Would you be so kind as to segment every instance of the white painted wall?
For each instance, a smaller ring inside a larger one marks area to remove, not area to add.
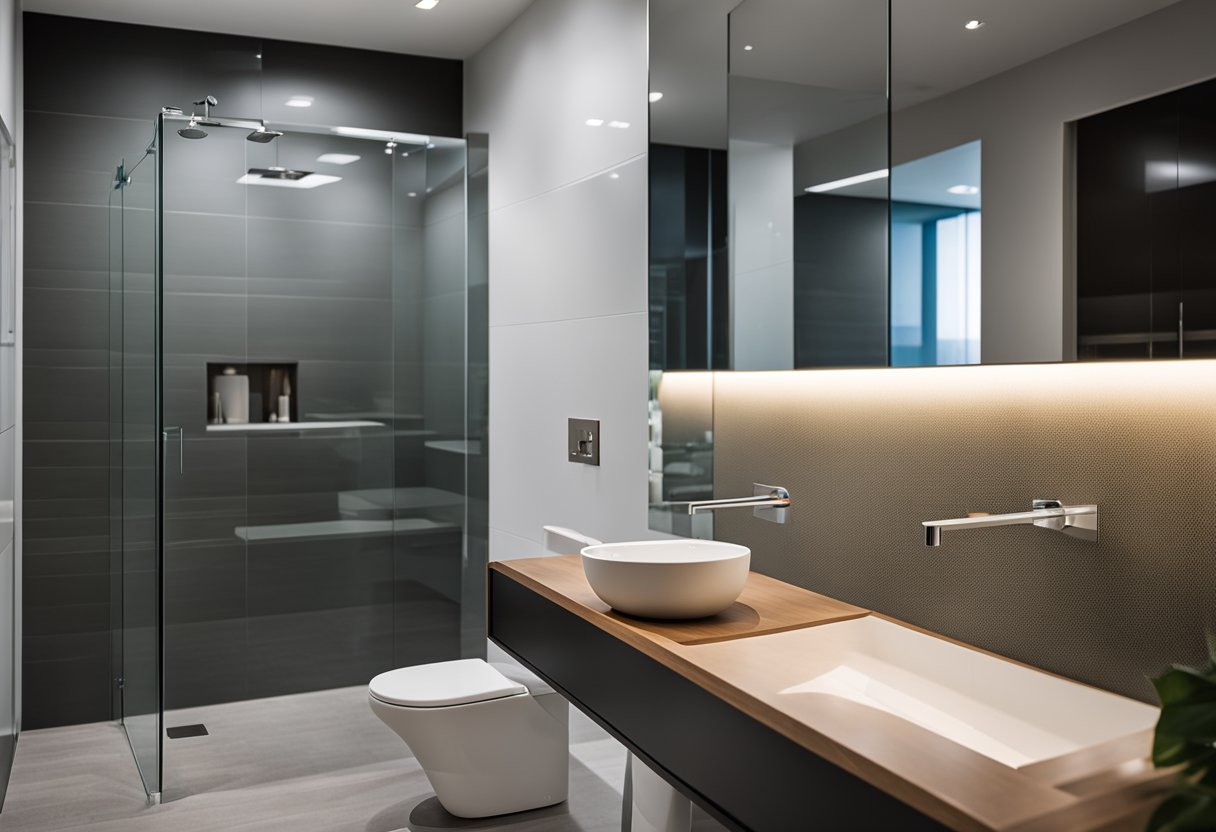
[[[9,135],[15,137],[17,102],[18,53],[17,42],[17,33],[19,25],[19,12],[17,0],[0,0],[0,119],[8,129]]]
[[[794,175],[794,151],[792,147],[732,139],[729,143],[730,244],[731,270],[731,367],[738,371],[792,369],[794,362],[794,206],[789,194]]]
[[[982,353],[985,363],[1057,361],[1064,356],[1065,306],[1065,131],[1067,122],[1216,76],[1216,52],[1211,39],[1216,29],[1216,4],[1210,0],[1185,0],[1160,11],[953,93],[893,114],[893,163],[898,164],[978,139],[983,140],[982,195],[985,233],[983,246]]]
[[[647,29],[645,0],[539,0],[465,66],[465,128],[489,136],[490,388],[490,557],[495,560],[544,554],[542,525],[562,525],[606,541],[654,536],[647,530]],[[598,468],[567,462],[567,417],[600,419],[602,434],[601,464]],[[628,122],[628,128],[609,128],[608,121]],[[605,120],[601,127],[586,126],[591,118]]]

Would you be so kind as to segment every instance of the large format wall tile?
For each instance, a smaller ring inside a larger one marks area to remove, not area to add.
[[[489,203],[491,211],[571,183],[646,152],[647,143],[647,99],[646,4],[640,0],[540,0],[467,64],[465,130],[489,133],[491,160],[510,160],[503,164],[492,163]],[[588,127],[587,119],[604,119],[602,126]],[[626,128],[609,127],[610,121],[630,125]]]
[[[615,317],[492,328],[490,396],[491,424],[491,527],[531,540],[546,523],[571,527],[604,540],[632,539],[646,529],[646,327],[646,315],[640,313]],[[598,468],[567,461],[567,417],[600,419],[602,433],[601,464]],[[512,369],[499,373],[499,365]]]
[[[339,491],[392,486],[399,467],[391,432],[298,437],[206,435],[206,364],[264,359],[300,362],[298,401],[303,416],[423,411],[422,322],[426,249],[461,237],[463,187],[445,190],[464,155],[460,146],[389,157],[382,142],[344,137],[323,129],[290,132],[271,145],[250,144],[240,128],[211,128],[203,141],[184,140],[170,123],[157,156],[144,161],[123,191],[112,190],[116,165],[141,159],[162,104],[185,106],[209,93],[219,98],[218,114],[310,124],[336,124],[461,136],[461,62],[26,14],[26,575],[26,727],[111,719],[110,629],[121,620],[111,598],[120,525],[113,523],[110,417],[126,407],[129,431],[147,434],[130,452],[129,505],[151,515],[146,500],[156,438],[150,434],[154,242],[153,186],[158,162],[164,165],[165,421],[185,427],[184,472],[170,462],[165,484],[165,695],[169,708],[362,682],[397,659],[458,656],[460,608],[408,570],[394,585],[392,542],[357,538],[263,547],[252,562],[235,529],[248,525],[337,519]],[[238,184],[249,168],[276,164],[340,176],[342,180],[310,192]],[[143,600],[156,598],[151,565],[151,523],[127,524],[129,582],[143,582]],[[143,368],[120,402],[109,403],[111,350],[124,333],[128,366]],[[408,485],[426,484],[421,434],[400,438]],[[110,303],[112,265],[124,268],[128,296],[124,309]],[[434,277],[463,277],[463,261],[451,257],[432,262]],[[316,96],[309,112],[284,107],[283,100],[294,93]],[[361,155],[354,165],[336,166],[317,157],[336,152]],[[320,552],[325,569],[302,568]],[[429,564],[433,551],[411,550]]]
[[[646,309],[646,284],[641,278],[647,271],[647,231],[645,206],[647,189],[647,164],[644,156],[601,173],[491,213],[490,238],[492,281],[490,288],[490,323],[500,325],[640,312]]]

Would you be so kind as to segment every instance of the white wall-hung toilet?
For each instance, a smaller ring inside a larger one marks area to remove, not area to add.
[[[518,666],[466,659],[404,668],[380,674],[369,683],[369,703],[373,712],[405,741],[414,754],[445,810],[458,817],[477,818],[530,810],[562,802],[567,799],[569,758],[569,704],[540,678]]]

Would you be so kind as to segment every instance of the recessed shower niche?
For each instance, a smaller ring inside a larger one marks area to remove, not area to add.
[[[259,423],[295,423],[299,421],[298,400],[298,364],[281,362],[221,363],[208,362],[207,367],[207,402],[206,423],[209,429],[214,426]]]

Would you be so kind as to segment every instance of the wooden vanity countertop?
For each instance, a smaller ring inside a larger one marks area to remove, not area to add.
[[[750,643],[747,637],[821,625],[871,615],[903,622],[752,572],[737,604],[721,615],[695,621],[666,622],[632,618],[611,610],[593,592],[584,575],[579,555],[494,562],[489,567],[636,649],[792,741],[958,832],[1139,832],[1168,787],[1172,773],[1153,770],[1146,760],[1151,741],[1151,732],[1022,769],[1012,768],[885,712],[826,697],[776,697],[763,668],[797,659],[778,655],[759,657],[756,651],[773,651],[765,642]],[[698,655],[698,645],[717,644],[712,656]]]

